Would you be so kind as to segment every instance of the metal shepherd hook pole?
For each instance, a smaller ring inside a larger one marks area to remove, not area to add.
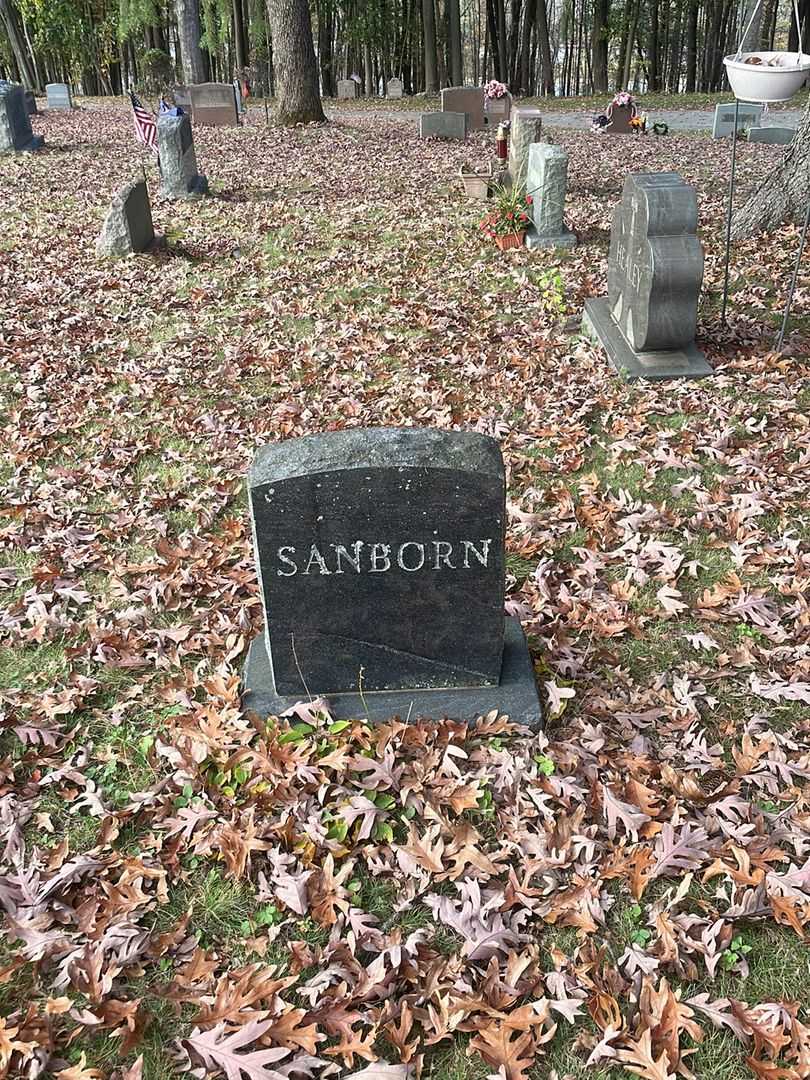
[[[732,219],[736,166],[736,150],[739,113],[739,99],[735,98],[735,106],[734,125],[732,135],[732,146],[731,165],[726,222],[725,262],[722,309],[721,318],[722,324],[726,326],[726,317],[729,288],[730,252]]]
[[[795,291],[810,224],[810,199],[807,207],[793,274],[789,290],[782,322],[776,345],[776,352],[781,353],[783,346]]]

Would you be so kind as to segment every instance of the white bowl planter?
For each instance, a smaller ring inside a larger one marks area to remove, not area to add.
[[[747,102],[762,103],[773,103],[786,101],[793,97],[803,85],[810,73],[810,56],[801,53],[773,52],[757,52],[725,57],[724,63],[731,88],[736,98]],[[752,57],[759,59],[762,63],[746,63]]]

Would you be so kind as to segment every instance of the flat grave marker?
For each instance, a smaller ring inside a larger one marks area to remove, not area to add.
[[[541,712],[529,654],[519,621],[504,616],[505,481],[503,460],[497,441],[477,433],[414,428],[349,429],[260,447],[250,472],[249,489],[255,549],[266,621],[265,630],[251,645],[244,675],[244,708],[276,715],[310,695],[326,696],[336,717],[471,719],[496,707],[516,721],[538,726]]]
[[[749,128],[747,137],[749,142],[755,142],[776,145],[789,145],[793,140],[796,134],[796,129],[791,127],[774,125],[765,127],[761,126],[757,126]]]
[[[435,112],[423,114],[419,117],[419,134],[421,138],[432,137],[462,141],[467,138],[469,116],[462,112]]]

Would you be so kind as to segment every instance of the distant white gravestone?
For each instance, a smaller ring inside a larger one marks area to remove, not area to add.
[[[387,89],[387,98],[403,98],[403,83],[401,79],[397,78],[393,78],[388,80]]]
[[[735,102],[716,105],[712,134],[713,138],[729,137],[734,133],[735,119]],[[760,104],[753,104],[740,102],[737,117],[737,129],[738,133],[743,129],[748,129],[760,125],[764,107]]]
[[[46,84],[47,105],[48,109],[61,110],[69,111],[73,109],[73,104],[69,85],[62,83]]]
[[[352,79],[338,80],[337,87],[337,98],[340,100],[349,100],[357,98],[359,93],[359,88],[356,81]]]

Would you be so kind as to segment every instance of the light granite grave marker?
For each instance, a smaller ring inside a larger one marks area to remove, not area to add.
[[[608,298],[586,300],[583,331],[604,347],[613,366],[628,379],[643,378],[655,380],[682,377],[699,377],[711,374],[711,369],[694,343],[699,295],[703,276],[703,249],[697,237],[697,203],[695,190],[675,173],[629,174],[625,179],[622,199],[613,214],[608,269]]]
[[[265,632],[252,642],[244,674],[244,708],[275,715],[310,695],[326,696],[335,717],[469,719],[495,708],[518,722],[539,725],[540,711],[530,658],[519,621],[504,616],[504,552],[505,484],[503,459],[496,440],[476,433],[413,428],[354,429],[309,436],[259,448],[250,471],[249,490],[255,547],[265,618]]]
[[[452,113],[465,113],[468,119],[467,124],[467,131],[485,130],[486,120],[484,110],[484,92],[482,86],[476,87],[454,87],[442,89],[441,94],[441,111]]]
[[[73,109],[73,105],[71,93],[69,85],[62,83],[46,84],[47,109],[62,110],[68,111]]]
[[[510,119],[512,107],[512,96],[507,90],[501,97],[485,98],[485,120],[489,126],[496,126],[501,123],[508,122]]]
[[[142,180],[131,182],[120,189],[113,198],[96,244],[96,253],[101,256],[121,257],[129,254],[144,252],[156,243],[151,211],[146,183]]]
[[[796,129],[791,127],[774,125],[765,127],[751,127],[748,131],[748,141],[776,145],[789,145],[793,140],[796,135]]]
[[[434,137],[453,140],[465,140],[467,136],[469,116],[465,113],[441,112],[421,114],[419,118],[419,137]]]
[[[712,138],[731,137],[734,131],[735,119],[735,105],[733,102],[728,104],[716,104],[712,134]],[[760,124],[764,107],[760,104],[740,102],[737,117],[737,129],[738,133],[744,129],[749,129]]]
[[[387,98],[398,99],[403,98],[403,83],[401,79],[397,78],[388,79],[387,88]]]
[[[0,86],[0,152],[10,153],[34,151],[41,147],[44,141],[41,136],[34,136],[25,101],[25,91],[20,85],[3,82]]]
[[[352,79],[346,79],[337,81],[337,96],[338,100],[351,100],[359,97],[359,87],[356,81]]]
[[[233,85],[229,83],[205,83],[189,85],[188,90],[191,99],[193,122],[202,126],[239,126],[239,117],[237,103]]]
[[[567,183],[568,155],[561,147],[546,143],[535,143],[530,145],[526,184],[527,194],[532,197],[530,216],[533,223],[526,233],[526,246],[531,249],[542,248],[573,248],[576,244],[576,238],[573,232],[566,227],[564,221],[564,211]]]
[[[205,176],[198,174],[197,164],[190,117],[186,114],[176,116],[161,114],[157,122],[157,133],[161,179],[160,194],[169,199],[197,199],[208,192],[208,182]]]
[[[542,141],[542,114],[538,108],[516,108],[512,114],[508,166],[508,171],[512,184],[519,187],[525,187],[530,145]]]

